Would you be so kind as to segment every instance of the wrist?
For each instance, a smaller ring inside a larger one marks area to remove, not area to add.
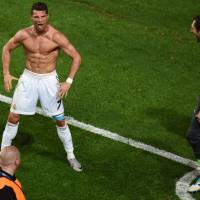
[[[69,77],[68,77],[65,82],[71,85],[73,83],[73,79]]]
[[[3,72],[4,77],[5,76],[9,76],[11,74],[8,72]]]

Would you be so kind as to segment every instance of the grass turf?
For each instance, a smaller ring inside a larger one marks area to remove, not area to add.
[[[185,138],[186,133],[199,91],[199,59],[198,54],[200,47],[189,32],[192,17],[199,12],[199,5],[197,0],[191,2],[156,0],[150,2],[137,0],[111,1],[100,0],[74,1],[58,1],[47,1],[50,11],[50,23],[66,34],[82,55],[83,62],[69,95],[65,103],[66,115],[71,115],[77,119],[119,133],[124,136],[132,138],[189,158],[194,158],[190,147]],[[100,199],[99,196],[105,199],[116,199],[114,187],[122,188],[126,181],[128,172],[133,169],[137,171],[131,175],[122,199],[129,199],[133,196],[138,199],[175,199],[174,188],[176,178],[181,176],[187,171],[184,167],[169,161],[140,152],[140,156],[137,156],[137,151],[129,152],[131,147],[126,147],[95,136],[83,136],[81,130],[73,129],[75,133],[75,144],[79,145],[77,148],[78,154],[86,167],[94,167],[95,172],[91,175],[87,170],[81,175],[74,174],[65,166],[63,150],[55,135],[47,136],[45,130],[53,126],[42,118],[37,116],[33,118],[27,118],[27,122],[23,124],[16,143],[20,146],[25,137],[28,141],[24,148],[24,162],[20,171],[24,184],[28,191],[29,199],[37,199],[48,192],[48,199],[56,198],[52,188],[60,190],[58,198],[64,197],[63,193],[69,194],[68,199],[80,198],[79,194],[75,197],[71,194],[80,190],[83,199]],[[0,47],[19,29],[30,25],[29,13],[32,1],[14,1],[9,0],[0,3],[1,7]],[[18,77],[23,70],[24,64],[23,50],[17,49],[13,54],[10,71]],[[113,167],[106,173],[110,175],[109,181],[99,178],[97,170],[108,170],[103,163],[105,157],[96,156],[99,148],[104,153],[108,153],[107,162],[111,162]],[[57,68],[62,81],[66,78],[70,61],[62,53]],[[67,176],[63,182],[69,180],[65,187],[58,187],[59,179],[51,183],[53,179],[49,174],[50,168],[59,170],[62,177]],[[38,174],[38,178],[44,181],[40,190],[32,180],[24,177],[34,177]],[[119,165],[125,157],[131,163],[121,163],[126,168],[120,174],[114,166]],[[166,172],[162,174],[163,162],[172,174],[167,182]],[[155,186],[145,186],[146,179],[151,178],[156,181]],[[153,179],[154,172],[147,171],[152,165],[158,171]],[[2,131],[7,117],[3,115],[1,120]],[[8,106],[1,105],[1,113],[7,112]],[[119,148],[128,148],[128,153],[124,150],[119,155]],[[3,85],[0,85],[0,92],[4,94]],[[150,191],[143,195],[142,189]],[[165,187],[157,187],[164,182]],[[48,159],[50,165],[44,166]],[[55,151],[52,157],[47,155]],[[101,141],[106,144],[97,145]],[[22,168],[27,166],[28,172]],[[80,181],[78,188],[74,186]],[[89,144],[92,150],[87,150]],[[56,132],[52,127],[51,133]],[[90,190],[94,192],[89,196]],[[93,182],[98,182],[97,187]],[[118,155],[118,159],[112,159]],[[146,157],[150,157],[146,163]],[[112,183],[108,182],[115,178]],[[136,185],[140,185],[140,190]],[[110,191],[105,189],[110,187]],[[88,180],[88,184],[84,183]]]

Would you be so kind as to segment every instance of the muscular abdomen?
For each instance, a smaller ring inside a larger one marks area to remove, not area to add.
[[[54,70],[56,65],[56,61],[58,56],[58,50],[53,50],[52,52],[48,52],[41,54],[42,53],[37,53],[27,52],[26,50],[26,67],[27,69],[36,73],[48,73]]]

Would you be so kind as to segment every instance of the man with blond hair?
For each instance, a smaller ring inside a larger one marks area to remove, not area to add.
[[[16,178],[15,173],[20,164],[20,153],[18,149],[14,146],[9,146],[3,148],[0,153],[0,168],[1,166],[0,175],[0,199],[3,200],[25,200],[25,197],[20,183],[18,179]]]

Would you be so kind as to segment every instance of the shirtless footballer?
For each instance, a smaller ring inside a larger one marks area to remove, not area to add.
[[[81,58],[78,52],[66,37],[48,23],[48,9],[46,3],[37,2],[32,5],[31,13],[32,23],[33,25],[19,31],[7,42],[3,48],[2,57],[4,81],[4,87],[7,92],[10,92],[12,88],[12,80],[17,80],[17,78],[11,75],[9,70],[11,51],[21,45],[24,49],[26,64],[23,74],[19,78],[17,86],[15,90],[8,119],[2,138],[1,149],[6,146],[10,146],[17,133],[19,123],[20,119],[20,115],[31,115],[35,114],[37,101],[40,101],[42,108],[45,113],[56,121],[58,135],[64,146],[70,166],[76,171],[82,171],[81,165],[77,160],[73,152],[74,149],[71,134],[69,128],[64,119],[64,111],[62,99],[68,92],[81,63]],[[72,63],[68,77],[65,82],[59,83],[56,72],[56,61],[58,57],[59,50],[61,50],[68,56],[72,58]]]

